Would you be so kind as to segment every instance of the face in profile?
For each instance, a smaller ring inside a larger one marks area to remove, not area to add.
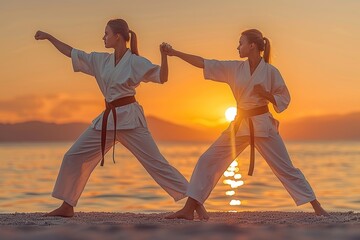
[[[105,32],[103,37],[104,43],[106,48],[114,48],[116,46],[117,42],[119,39],[119,34],[114,34],[111,28],[107,25],[105,29]]]
[[[246,36],[241,36],[239,42],[239,46],[237,48],[239,52],[240,58],[248,57],[251,49],[252,49],[253,45],[248,42],[248,40]]]

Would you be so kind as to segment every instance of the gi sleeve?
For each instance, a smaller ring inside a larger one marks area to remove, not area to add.
[[[205,80],[206,79],[215,81],[228,83],[231,86],[235,85],[234,84],[235,78],[235,73],[240,61],[226,61],[212,60],[204,59],[204,67],[203,72]]]
[[[90,54],[80,50],[74,49],[72,49],[71,54],[73,69],[76,72],[82,72],[89,75],[94,76],[95,76],[101,64],[101,60],[103,59],[103,54],[94,52],[90,53]]]
[[[274,97],[276,103],[274,106],[275,112],[279,113],[285,110],[288,106],[290,102],[290,95],[287,87],[286,86],[284,81],[279,71],[275,68],[274,68],[271,74],[271,80],[272,84],[271,89],[271,93]]]
[[[133,85],[137,85],[141,82],[148,82],[161,83],[160,78],[160,66],[152,63],[147,59],[139,56],[134,56],[131,63],[132,75],[132,79],[131,77],[130,81]]]

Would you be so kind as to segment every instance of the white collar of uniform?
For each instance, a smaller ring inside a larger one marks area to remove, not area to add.
[[[116,67],[118,67],[118,66],[123,64],[128,59],[131,57],[132,53],[130,49],[127,49],[127,50],[124,55],[123,55],[121,59],[116,66],[115,66],[114,62],[115,64],[115,55],[116,54],[112,53],[112,66]]]
[[[264,58],[261,58],[261,60],[251,76],[251,77],[254,76],[255,73],[259,71],[265,66],[265,62]],[[248,58],[247,60],[245,60],[247,69],[247,73],[249,74],[250,77],[250,66]]]

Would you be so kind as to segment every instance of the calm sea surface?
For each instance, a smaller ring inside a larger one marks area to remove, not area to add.
[[[0,213],[27,212],[46,212],[58,207],[61,201],[51,197],[52,189],[64,154],[71,145],[71,141],[60,143],[0,143]],[[184,200],[176,203],[160,188],[139,163],[125,148],[118,144],[116,150],[116,165],[112,163],[110,151],[106,158],[106,163],[104,167],[97,167],[91,176],[76,209],[78,211],[145,212],[165,212],[177,210],[184,204]],[[322,205],[329,211],[360,211],[360,142],[286,142],[289,153],[295,166],[300,168],[309,181]],[[222,177],[210,196],[205,205],[209,211],[311,211],[310,203],[297,208],[289,195],[275,176],[261,156],[257,153],[254,176],[247,176],[249,152],[247,148],[232,164]],[[174,166],[189,180],[193,169],[199,157],[208,147],[210,143],[196,143],[158,142],[160,150],[170,163]]]

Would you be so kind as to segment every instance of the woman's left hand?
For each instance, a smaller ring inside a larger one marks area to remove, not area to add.
[[[254,86],[253,90],[253,94],[259,95],[259,96],[264,98],[266,99],[275,105],[276,105],[276,102],[274,97],[270,92],[266,91],[264,87],[262,85],[258,84]]]
[[[173,55],[173,51],[174,51],[171,45],[167,43],[163,42],[160,46],[160,50],[161,54],[163,54],[171,56]]]
[[[261,96],[267,96],[269,94],[261,84],[258,84],[254,86],[253,89],[253,93],[256,94],[260,95]]]

